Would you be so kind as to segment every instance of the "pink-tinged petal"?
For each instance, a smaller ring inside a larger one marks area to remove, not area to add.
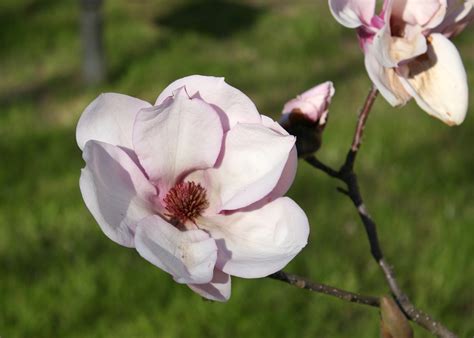
[[[389,80],[388,72],[392,68],[388,68],[381,64],[379,54],[379,49],[375,49],[373,45],[368,45],[365,54],[365,65],[368,75],[370,79],[375,85],[384,98],[385,98],[393,107],[404,103],[396,96],[391,87]]]
[[[392,41],[390,26],[389,24],[385,24],[373,37],[372,44],[365,45],[364,51],[366,55],[370,53],[370,57],[375,57],[378,61],[379,64],[385,67],[397,67],[397,61],[393,60],[390,52],[390,48]]]
[[[452,0],[448,2],[448,12],[445,18],[441,24],[432,30],[432,32],[437,33],[443,33],[446,37],[451,38],[457,35],[464,30],[467,25],[474,21],[474,0],[468,0],[461,3],[457,0]]]
[[[78,146],[82,151],[87,141],[92,140],[102,141],[107,143],[132,149],[132,134],[134,121],[137,114],[140,109],[150,107],[149,103],[126,95],[111,93],[105,93],[96,98],[85,110],[82,114],[79,120],[76,131],[76,138]]]
[[[334,17],[340,24],[349,28],[355,28],[364,25],[369,26],[372,18],[374,16],[376,1],[374,0],[329,0],[329,4],[330,10]]]
[[[282,113],[290,113],[294,110],[297,110],[304,114],[311,120],[314,122],[316,122],[318,118],[318,112],[314,105],[310,102],[304,100],[298,97],[296,98],[291,100],[285,103]]]
[[[260,116],[254,103],[243,93],[239,90],[227,84],[223,78],[209,76],[193,75],[175,81],[166,88],[162,92],[157,99],[156,104],[161,104],[168,97],[172,95],[175,90],[184,86],[188,94],[192,97],[198,96],[208,103],[214,106],[219,112],[225,130],[231,128],[238,123],[259,123]]]
[[[291,151],[289,155],[288,160],[283,171],[279,181],[275,187],[271,192],[261,199],[243,208],[240,208],[239,211],[250,211],[258,209],[271,202],[283,196],[287,193],[291,186],[293,182],[296,175],[297,167],[297,150],[295,145]]]
[[[279,180],[276,185],[274,189],[266,196],[259,202],[263,203],[267,203],[286,194],[286,193],[290,188],[293,182],[296,175],[297,167],[297,151],[295,145],[291,150]],[[262,114],[262,125],[263,125],[283,135],[289,135],[287,131],[278,123],[272,119]]]
[[[391,52],[392,38],[391,23],[390,16],[391,18],[392,5],[393,1],[389,0],[384,2],[383,15],[383,23],[380,28],[372,38],[372,43],[364,45],[364,53],[367,54],[369,53],[379,61],[377,62],[386,67],[397,67],[397,61],[392,58]]]
[[[210,283],[204,284],[187,284],[192,290],[200,295],[205,298],[215,301],[225,302],[230,298],[231,292],[231,279],[229,275],[223,272],[216,268],[214,271],[214,276]]]
[[[138,113],[134,128],[133,138],[134,148],[141,163],[152,181],[156,182],[160,188],[160,196],[166,193],[182,175],[192,170],[209,168],[214,166],[222,145],[223,130],[217,113],[210,105],[198,98],[190,99],[184,89],[182,88],[175,92],[174,97],[170,98],[161,105],[142,110]]]
[[[86,165],[81,173],[80,182],[80,189],[85,203],[104,233],[111,239],[119,244],[129,247],[134,247],[133,235],[136,225],[140,220],[152,214],[153,210],[149,201],[156,193],[155,188],[151,185],[132,159],[121,149],[106,143],[95,141],[90,141],[85,144],[83,155]]]
[[[387,101],[387,102],[393,106],[397,106],[405,104],[411,97],[406,91],[402,85],[394,69],[385,67],[379,62],[373,50],[373,46],[369,45],[365,54],[365,64],[369,77],[381,94]]]
[[[224,147],[225,151],[222,162],[218,168],[207,170],[214,191],[219,195],[221,203],[220,210],[233,210],[247,206],[261,199],[273,190],[279,181],[295,142],[295,136],[283,135],[262,125],[250,124],[238,124],[227,133]]]
[[[270,202],[271,201],[282,196],[289,190],[296,175],[297,165],[297,153],[296,148],[294,145],[290,152],[286,163],[283,169],[279,179],[274,188],[267,194],[256,201],[252,202],[244,207],[238,209],[252,210]],[[206,196],[209,206],[204,212],[205,216],[213,215],[220,212],[223,207],[221,199],[221,191],[218,187],[220,183],[216,181],[215,174],[216,170],[210,169],[212,170],[197,170],[192,172],[184,178],[184,181],[191,181],[201,185],[206,191]],[[269,118],[262,116],[262,122],[264,119],[268,122],[262,123],[273,130],[282,133],[284,136],[289,134],[280,125]],[[224,181],[222,184],[226,184]]]
[[[282,197],[258,209],[248,212],[237,212],[227,215],[219,215],[203,220],[199,225],[211,233],[218,246],[218,256],[217,267],[228,274],[245,278],[257,278],[266,276],[279,270],[286,266],[301,250],[306,245],[309,234],[309,227],[307,218],[303,210],[293,201],[286,197]]]
[[[289,134],[279,123],[275,121],[271,118],[267,116],[263,115],[261,115],[261,124],[266,127],[271,129],[276,132],[277,132],[282,135],[289,135]]]
[[[402,83],[407,91],[414,97],[419,106],[429,114],[441,120],[448,125],[460,125],[464,120],[468,106],[468,87],[466,73],[460,56],[456,48],[445,36],[439,33],[430,35],[430,42],[427,54],[416,59],[406,66],[407,70],[402,78]]]
[[[193,182],[202,186],[206,191],[206,198],[209,204],[209,206],[202,212],[206,215],[212,215],[221,211],[221,202],[219,192],[217,189],[215,189],[209,173],[212,169],[210,170],[197,170],[193,171],[186,176],[183,180],[185,182]]]
[[[392,15],[406,23],[412,25],[418,25],[427,28],[433,28],[440,24],[446,14],[447,5],[446,0],[399,0],[393,1],[392,10]]]
[[[172,275],[175,281],[179,283],[194,284],[210,283],[213,278],[213,273],[217,255],[217,247],[215,241],[205,232],[201,230],[193,230],[181,231],[158,216],[152,215],[142,220],[138,225],[136,229],[135,240],[135,245],[137,250],[141,256],[154,265]]]
[[[375,36],[377,32],[374,32],[373,29],[367,28],[366,26],[362,26],[356,29],[360,47],[364,53],[365,53],[367,45],[372,44],[373,42],[374,36]],[[383,24],[381,24],[381,27],[383,27]]]
[[[279,180],[277,184],[273,190],[264,198],[267,202],[267,203],[276,199],[286,194],[290,188],[293,182],[296,175],[297,167],[297,153],[296,148],[297,147],[293,146],[292,150],[291,150],[284,168]]]
[[[314,122],[319,121],[320,126],[326,123],[328,108],[335,91],[332,81],[327,81],[312,88],[297,96],[297,98],[291,100],[285,104],[282,113],[290,113],[295,110],[301,112],[310,120]]]
[[[276,186],[264,199],[268,202],[273,200],[284,195],[288,191],[292,184],[296,175],[297,167],[297,153],[296,148],[294,145],[291,150],[281,176]],[[276,122],[272,119],[262,114],[262,124],[267,127],[283,135],[290,135],[280,124]]]
[[[297,153],[296,148],[294,145],[289,154],[288,158],[281,175],[275,187],[265,196],[259,200],[245,207],[244,210],[252,210],[260,207],[286,194],[293,182],[296,175],[297,167]],[[212,182],[209,174],[209,170],[197,170],[189,174],[183,181],[192,181],[201,185],[206,189],[206,196],[210,206],[204,211],[205,216],[217,214],[220,211],[222,206],[219,191],[213,188]],[[272,121],[271,126],[280,125],[269,118],[266,119]],[[288,135],[288,134],[281,126],[277,129]],[[262,115],[262,121],[266,117]]]

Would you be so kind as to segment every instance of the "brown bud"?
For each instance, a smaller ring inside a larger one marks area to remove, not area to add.
[[[332,81],[327,81],[308,90],[289,101],[284,105],[282,113],[283,113],[280,123],[288,132],[297,137],[296,146],[299,157],[304,157],[317,151],[321,145],[322,133],[327,122],[329,111],[329,106],[332,98],[335,93],[334,87]]]
[[[406,317],[400,309],[396,302],[391,297],[387,296],[380,297],[381,328],[381,338],[413,338],[413,332],[411,327]]]
[[[296,136],[296,146],[299,158],[316,152],[320,148],[322,141],[322,133],[326,124],[320,124],[319,120],[317,121],[313,121],[306,115],[295,109],[291,113],[283,115],[280,123],[285,130],[290,134]]]

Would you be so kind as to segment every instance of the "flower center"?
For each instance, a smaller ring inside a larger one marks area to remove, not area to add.
[[[177,184],[172,188],[168,192],[164,199],[165,208],[167,212],[166,216],[170,217],[172,221],[177,221],[183,225],[188,221],[189,221],[195,224],[195,221],[209,205],[206,195],[206,190],[199,184],[191,181],[189,182],[182,182]]]

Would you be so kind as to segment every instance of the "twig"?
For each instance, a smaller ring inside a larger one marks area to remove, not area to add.
[[[375,307],[379,307],[380,303],[377,297],[363,295],[347,291],[327,285],[311,281],[309,279],[295,275],[287,273],[283,271],[279,271],[267,277],[281,281],[300,288],[309,290],[315,292],[336,297],[342,300],[354,303]]]
[[[351,150],[356,153],[359,149],[362,141],[363,133],[369,113],[378,95],[378,91],[374,84],[368,94],[363,107],[359,115],[355,133],[353,139]]]
[[[387,283],[394,297],[401,309],[409,319],[416,323],[438,337],[447,338],[453,338],[458,337],[441,324],[425,313],[415,308],[407,296],[400,287],[395,277],[393,270],[384,257],[377,234],[377,228],[374,219],[370,216],[364,203],[360,191],[357,177],[354,171],[354,166],[356,157],[361,145],[363,133],[369,113],[377,96],[377,89],[373,86],[368,95],[359,116],[352,144],[344,163],[338,171],[319,161],[314,155],[304,159],[312,166],[341,181],[346,185],[347,189],[338,189],[350,198],[357,210],[366,231],[372,256],[380,267],[385,277]]]

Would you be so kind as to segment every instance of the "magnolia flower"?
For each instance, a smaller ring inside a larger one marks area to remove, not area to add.
[[[335,91],[332,81],[327,81],[312,88],[299,95],[285,104],[282,113],[282,117],[279,123],[291,134],[297,136],[296,144],[299,156],[303,156],[307,154],[313,153],[318,150],[321,144],[322,133],[327,122],[330,103]]]
[[[449,125],[458,125],[464,121],[468,105],[468,91],[466,73],[458,51],[448,39],[463,30],[474,17],[474,0],[461,1],[453,0],[385,0],[383,8],[379,15],[375,15],[376,0],[329,0],[331,12],[339,23],[350,28],[357,28],[358,37],[365,56],[365,65],[370,78],[388,102],[394,106],[405,104],[412,96],[419,106],[429,114]]]
[[[171,83],[159,96],[154,106],[144,101],[121,94],[102,94],[85,109],[78,123],[76,138],[86,164],[81,174],[80,187],[84,202],[105,234],[118,244],[136,249],[143,258],[172,275],[176,282],[186,284],[197,293],[209,299],[223,301],[230,297],[231,275],[247,278],[264,277],[281,269],[306,245],[309,231],[306,215],[295,202],[284,196],[293,181],[296,169],[295,139],[268,117],[262,116],[248,97],[219,78],[200,76],[190,76]]]

